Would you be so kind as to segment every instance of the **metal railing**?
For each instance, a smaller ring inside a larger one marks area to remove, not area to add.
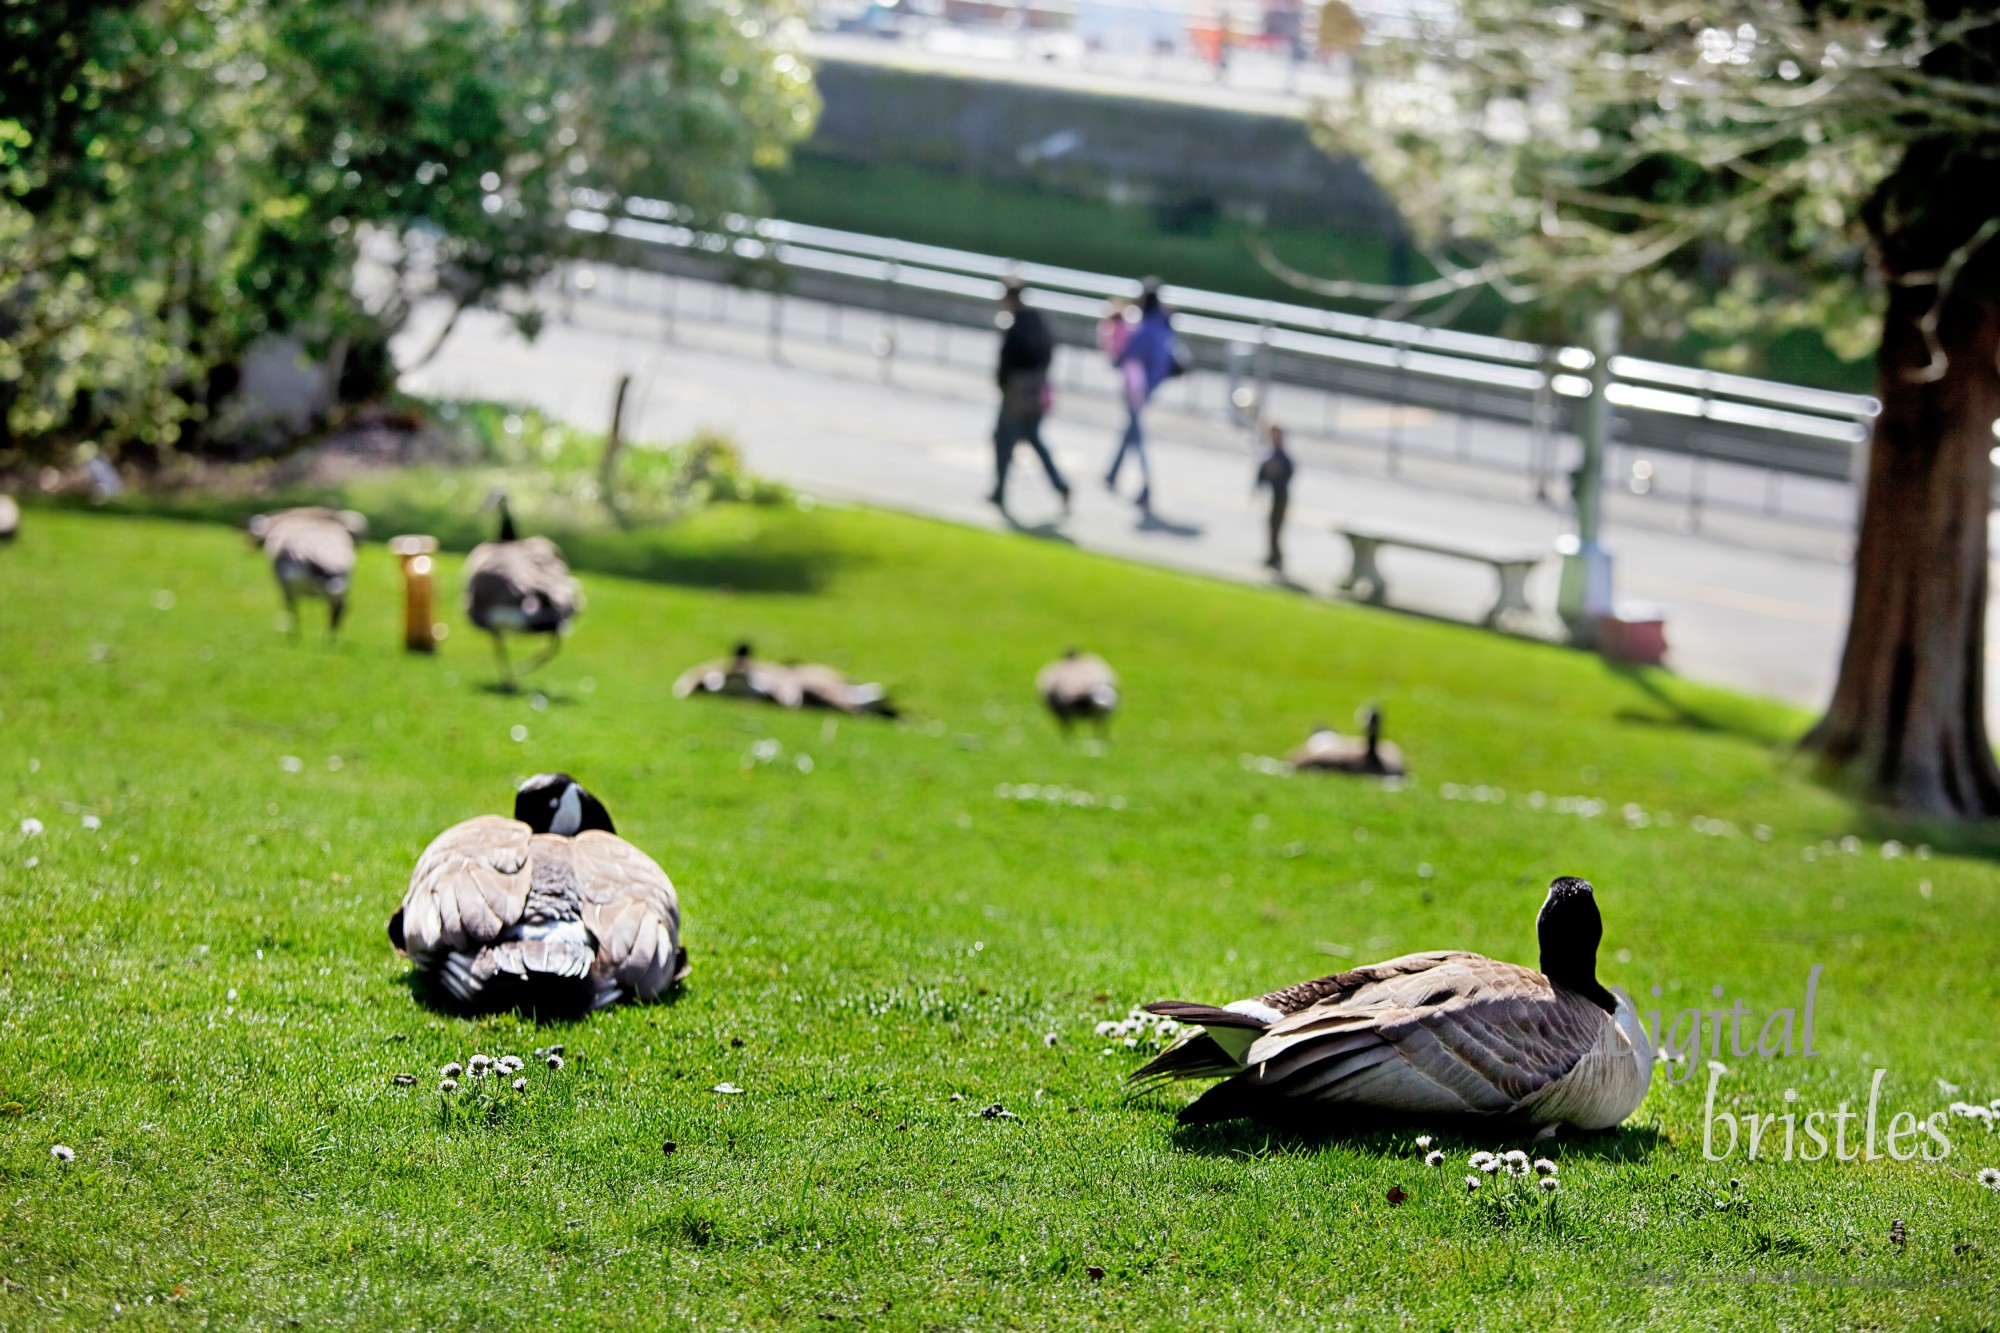
[[[1528,472],[1537,493],[1549,499],[1570,453],[1581,403],[1590,393],[1591,352],[1181,287],[1162,291],[1196,367],[1219,374],[1227,387],[1211,411],[1239,414],[1271,399],[1276,385],[1314,392],[1336,403],[1321,413],[1324,434],[1335,435],[1339,401],[1354,398],[1389,409],[1390,427],[1381,433],[1392,471],[1405,454],[1481,464],[1467,429],[1474,423],[1501,429],[1507,461],[1488,464]],[[886,374],[898,353],[897,320],[991,330],[1003,279],[1015,276],[1028,285],[1060,344],[1091,349],[1108,299],[1138,295],[1134,280],[775,220],[728,219],[728,232],[695,231],[673,204],[628,199],[617,216],[606,211],[609,202],[584,194],[569,217],[571,227],[616,238],[616,261],[643,270],[765,289],[772,338],[784,336],[786,300],[878,313],[883,325],[871,342]],[[1851,491],[1878,404],[1874,398],[1619,356],[1611,361],[1608,398],[1618,410],[1612,460],[1632,463],[1631,490],[1686,503],[1684,526],[1698,526],[1708,504],[1837,527],[1852,523],[1850,503],[1812,514],[1785,511],[1783,481],[1792,476]],[[1448,440],[1403,429],[1405,414],[1449,415],[1459,424]],[[1714,486],[1716,475],[1764,473],[1760,500],[1746,501],[1755,486]],[[1679,479],[1676,489],[1662,475],[1670,458]]]

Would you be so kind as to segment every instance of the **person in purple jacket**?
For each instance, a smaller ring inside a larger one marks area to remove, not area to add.
[[[1150,465],[1144,448],[1143,413],[1146,405],[1160,385],[1177,373],[1175,350],[1176,338],[1168,312],[1161,300],[1156,279],[1146,279],[1139,305],[1139,321],[1115,359],[1125,380],[1128,419],[1118,449],[1106,477],[1107,488],[1116,491],[1117,480],[1128,452],[1135,458],[1143,483],[1136,502],[1142,510],[1150,507]]]

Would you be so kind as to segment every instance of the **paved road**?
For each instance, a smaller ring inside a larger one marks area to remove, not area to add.
[[[964,362],[934,363],[901,353],[888,382],[865,340],[838,346],[789,337],[778,361],[759,327],[696,317],[702,302],[684,301],[669,338],[660,318],[601,304],[580,305],[529,346],[500,315],[468,313],[436,359],[406,381],[419,392],[527,403],[583,426],[604,427],[617,374],[633,373],[632,438],[670,441],[706,425],[738,438],[751,468],[820,496],[866,502],[995,529],[1008,528],[1119,555],[1248,582],[1263,581],[1261,504],[1250,495],[1250,443],[1220,420],[1169,409],[1154,424],[1154,513],[1145,516],[1101,484],[1118,421],[1106,370],[1091,361],[1057,377],[1082,389],[1063,393],[1045,434],[1075,487],[1075,512],[1063,519],[1055,495],[1025,452],[1016,464],[1007,516],[983,502],[991,481],[990,422],[994,396],[989,377],[968,362],[994,339],[962,329],[951,335]],[[1746,519],[1696,536],[1674,530],[1675,508],[1619,496],[1609,519],[1620,594],[1666,606],[1671,665],[1688,676],[1816,707],[1831,691],[1850,590],[1843,533]],[[1340,517],[1387,519],[1548,547],[1565,526],[1562,514],[1533,500],[1522,477],[1440,463],[1412,465],[1390,477],[1376,451],[1311,444],[1303,448],[1288,542],[1289,573],[1303,591],[1326,596],[1347,572],[1347,546],[1328,529]],[[1491,572],[1464,562],[1399,551],[1384,556],[1391,604],[1422,614],[1477,621],[1494,596]],[[1553,607],[1556,571],[1552,560],[1530,581],[1530,598],[1539,609]],[[438,312],[427,311],[409,330],[403,348],[424,347]],[[923,345],[922,330],[905,322],[898,341],[905,350]]]

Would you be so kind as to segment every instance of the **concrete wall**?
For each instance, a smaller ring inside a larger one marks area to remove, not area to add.
[[[1331,160],[1314,146],[1302,121],[1173,101],[1054,89],[1007,81],[827,59],[818,62],[816,78],[825,103],[819,130],[804,151],[850,161],[929,167],[1197,216],[1210,207],[1226,215],[1276,225],[1332,228],[1393,239],[1402,233],[1397,215],[1384,195],[1353,160]]]

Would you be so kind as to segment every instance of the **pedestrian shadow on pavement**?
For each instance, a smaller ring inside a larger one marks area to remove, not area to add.
[[[1165,535],[1187,539],[1199,538],[1205,530],[1199,525],[1176,521],[1163,517],[1154,510],[1149,508],[1141,511],[1136,530],[1142,532],[1157,532]]]
[[[1022,522],[1003,507],[998,511],[1009,530],[1017,534],[1055,543],[1074,546],[1075,540],[1055,526],[1051,521],[1032,524]]]

